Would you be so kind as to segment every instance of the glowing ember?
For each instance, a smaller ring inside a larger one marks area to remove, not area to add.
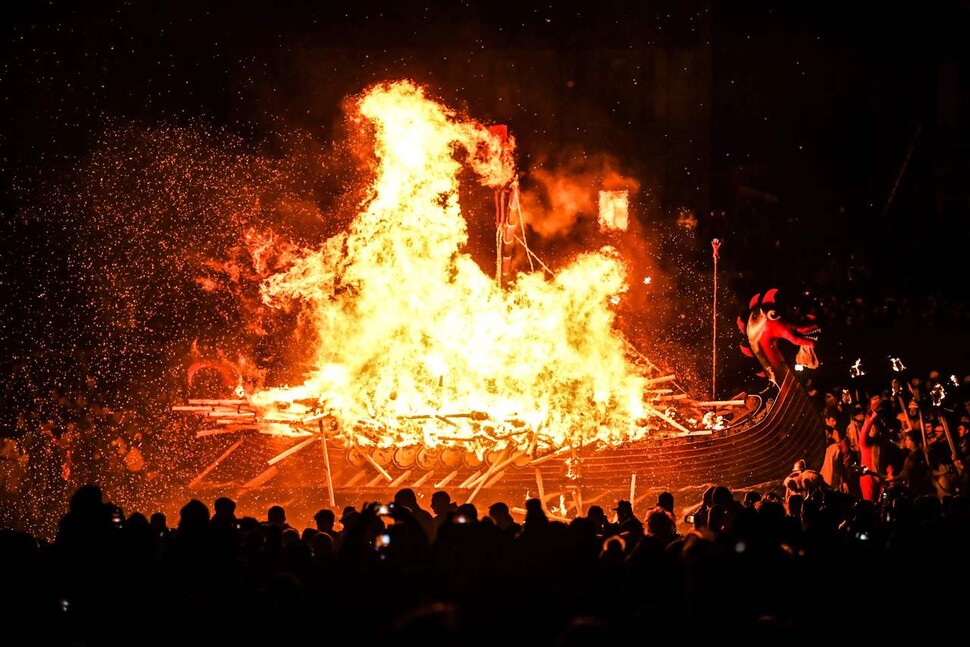
[[[300,422],[332,416],[334,433],[345,444],[383,447],[461,443],[474,452],[510,445],[526,451],[594,443],[616,445],[645,437],[655,431],[646,422],[670,423],[643,398],[651,378],[627,356],[627,343],[615,330],[611,300],[626,290],[626,272],[620,257],[611,247],[583,254],[549,280],[542,273],[520,274],[503,289],[463,250],[468,235],[459,204],[458,177],[464,161],[481,179],[482,184],[497,190],[514,182],[513,141],[428,99],[422,89],[408,81],[375,86],[357,100],[359,129],[373,128],[376,161],[372,191],[348,229],[314,249],[301,250],[285,271],[272,276],[261,285],[264,303],[281,308],[298,304],[316,336],[312,367],[301,386],[263,389],[247,396],[262,419]]]

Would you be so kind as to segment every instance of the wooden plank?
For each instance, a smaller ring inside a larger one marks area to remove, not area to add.
[[[363,478],[366,474],[366,470],[360,470],[344,484],[343,488],[350,488]]]
[[[383,476],[379,474],[370,481],[366,483],[366,487],[376,487],[380,483],[383,478]]]
[[[568,445],[557,450],[556,450],[534,459],[530,461],[529,465],[536,465],[546,461],[562,454],[571,449]]]
[[[262,485],[278,474],[279,470],[276,466],[270,466],[269,468],[260,474],[241,487],[237,495],[241,495],[247,491],[253,489]]]
[[[269,465],[274,465],[306,447],[317,440],[315,436],[307,439],[289,448],[283,452],[267,461]]]
[[[412,469],[408,469],[392,481],[389,485],[391,487],[397,487],[412,473]]]
[[[486,483],[484,487],[487,489],[493,487],[505,474],[507,470],[502,470],[495,475],[490,481]]]
[[[458,470],[454,470],[443,478],[439,482],[435,483],[435,488],[439,489],[444,488],[447,483],[451,481],[454,477],[458,475]]]
[[[230,419],[241,418],[255,418],[256,414],[254,411],[243,411],[239,412],[230,410],[215,409],[205,412],[206,417],[213,417]]]
[[[199,482],[222,462],[226,458],[237,449],[242,443],[244,439],[240,439],[233,444],[226,450],[214,461],[198,475],[188,484],[188,488],[193,488],[197,486]]]
[[[433,469],[426,472],[413,483],[412,487],[416,488],[421,486],[428,479],[434,474],[435,470]]]
[[[245,428],[235,427],[225,427],[223,428],[215,428],[200,430],[196,432],[196,438],[198,438],[216,435],[221,435],[231,433],[237,433]]]
[[[662,419],[683,432],[689,434],[691,431],[665,414],[649,406],[647,406],[645,410],[650,414]]]
[[[471,483],[481,474],[481,470],[477,470],[458,486],[460,488],[469,488]]]
[[[361,453],[371,466],[375,468],[384,479],[389,482],[393,481],[393,479],[389,473],[382,467],[381,467],[371,455],[365,451],[361,451]]]

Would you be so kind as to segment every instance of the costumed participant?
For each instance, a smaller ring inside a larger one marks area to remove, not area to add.
[[[881,447],[887,436],[886,424],[881,415],[882,407],[882,398],[878,394],[870,397],[863,424],[859,436],[860,462],[862,473],[859,482],[862,498],[872,502],[877,502],[882,490],[880,473],[881,467]]]
[[[792,495],[797,494],[802,496],[803,500],[807,500],[817,493],[828,489],[828,485],[818,471],[808,468],[805,460],[799,459],[793,466],[792,472],[784,479],[783,484],[786,490],[786,499]]]
[[[837,491],[847,491],[843,483],[843,477],[848,449],[848,445],[837,427],[832,427],[826,449],[820,474],[829,487]]]
[[[936,491],[923,446],[920,431],[910,430],[903,435],[903,449],[907,452],[902,467],[898,474],[887,477],[887,483],[900,485],[905,488],[911,498],[915,498],[924,495],[935,495]]]

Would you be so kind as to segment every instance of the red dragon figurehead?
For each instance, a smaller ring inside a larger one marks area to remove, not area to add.
[[[775,301],[777,289],[771,289],[763,295],[758,294],[753,297],[750,302],[746,321],[739,316],[737,323],[746,338],[741,345],[742,351],[747,355],[757,358],[764,369],[764,375],[778,386],[790,369],[778,345],[779,340],[784,340],[799,347],[795,360],[798,364],[813,369],[818,367],[818,361],[813,347],[821,330],[810,315],[806,324],[800,325],[787,320],[781,315]]]

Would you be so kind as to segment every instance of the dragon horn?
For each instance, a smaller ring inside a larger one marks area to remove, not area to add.
[[[761,304],[774,304],[775,300],[775,295],[778,291],[775,287],[766,292]]]
[[[753,296],[749,303],[749,309],[753,309],[758,305],[760,297],[760,293]]]

